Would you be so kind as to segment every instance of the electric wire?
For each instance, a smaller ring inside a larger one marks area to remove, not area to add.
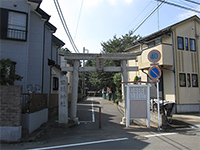
[[[200,3],[195,1],[189,0],[183,0],[189,2],[199,5],[200,5]]]
[[[188,3],[183,0],[179,0],[180,2],[190,7],[192,7],[192,6],[188,4]]]
[[[147,18],[148,20],[150,16],[151,17],[156,11],[157,10],[158,10],[165,1],[166,0],[162,1],[150,14],[137,26],[134,30],[133,28],[133,33],[137,31],[147,20]]]
[[[200,13],[200,11],[190,8],[183,6],[173,3],[161,0],[155,0],[158,1],[171,5],[181,8],[192,11],[199,13]]]
[[[72,38],[66,23],[64,17],[60,6],[58,0],[54,0],[54,3],[57,11],[62,24],[66,33],[73,48],[76,53],[80,53],[79,52]]]
[[[151,0],[146,6],[138,15],[135,19],[133,19],[129,25],[125,28],[123,32],[128,28],[129,28],[134,21],[143,13],[152,2]]]
[[[82,0],[81,6],[80,10],[77,24],[75,32],[74,40],[75,40],[78,28],[81,15],[82,11],[83,5],[84,0]]]
[[[65,20],[60,6],[58,0],[57,0],[57,4],[60,11],[61,16],[63,20],[65,27],[68,33],[68,38],[69,38],[73,48],[76,53],[80,53],[79,52],[71,36],[70,32],[68,28]]]

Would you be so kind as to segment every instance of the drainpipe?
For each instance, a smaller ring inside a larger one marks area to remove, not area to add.
[[[174,86],[175,98],[175,102],[177,105],[177,94],[176,89],[177,91],[176,82],[176,74],[175,67],[176,69],[175,56],[175,49],[174,45],[175,47],[174,42],[174,36],[173,31],[171,31],[172,37],[172,43],[173,57],[173,66],[174,80]],[[177,113],[177,107],[175,107],[175,113]]]
[[[44,25],[43,38],[43,52],[42,65],[42,82],[41,93],[43,94],[44,80],[44,59],[45,55],[44,57],[45,51],[45,23],[44,21]]]

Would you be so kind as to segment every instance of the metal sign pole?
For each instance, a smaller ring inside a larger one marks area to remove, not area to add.
[[[159,67],[158,68],[159,63],[157,63],[160,59],[161,58],[161,54],[160,51],[156,50],[153,50],[149,52],[148,55],[148,60],[153,63],[151,68],[150,68],[148,73],[151,79],[156,80],[156,78],[158,82],[157,83],[157,104],[158,120],[158,131],[160,131],[160,107],[159,92],[159,79],[161,76],[161,71]]]
[[[147,85],[147,127],[150,127],[150,85]]]
[[[126,87],[126,127],[129,127],[130,123],[130,105],[129,92],[129,84],[130,86],[129,82],[128,85]]]
[[[157,104],[158,118],[158,131],[160,131],[160,106],[159,93],[159,81],[158,79],[157,86]]]

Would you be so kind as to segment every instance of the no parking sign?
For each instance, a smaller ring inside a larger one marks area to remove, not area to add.
[[[161,77],[161,71],[159,67],[157,66],[152,66],[149,70],[149,72],[148,73],[151,79],[155,80]]]
[[[161,56],[161,55],[160,51],[156,50],[153,50],[149,52],[148,56],[148,60],[153,63],[152,65],[154,66],[150,67],[148,73],[151,79],[155,80],[161,77],[161,71],[159,67],[156,65],[159,65],[155,63],[158,62],[160,60]]]

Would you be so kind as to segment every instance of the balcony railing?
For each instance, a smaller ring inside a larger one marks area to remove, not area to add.
[[[21,30],[8,28],[7,31],[7,38],[14,39],[22,40],[26,40],[26,31],[25,30]]]

